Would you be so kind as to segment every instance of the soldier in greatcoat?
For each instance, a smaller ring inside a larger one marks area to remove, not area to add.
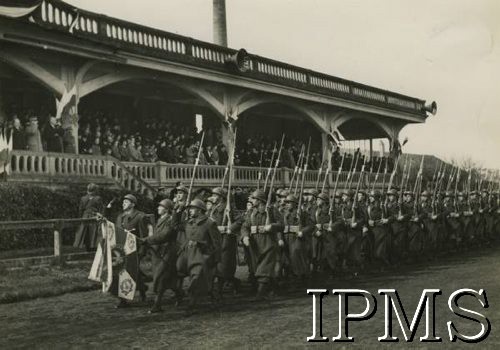
[[[183,231],[178,233],[183,236],[181,240],[182,244],[180,247],[176,265],[179,277],[188,279],[188,287],[187,287],[190,303],[187,311],[188,315],[194,313],[200,298],[208,294],[212,289],[212,284],[217,264],[220,262],[221,246],[221,236],[219,231],[215,222],[207,217],[205,203],[199,199],[193,199],[188,206],[188,218]]]
[[[144,242],[152,247],[153,281],[153,290],[156,296],[153,306],[148,312],[153,313],[162,312],[162,300],[164,293],[168,288],[175,292],[178,301],[182,298],[183,290],[178,288],[176,267],[177,253],[176,240],[178,231],[173,213],[174,205],[170,199],[162,199],[158,205],[158,210],[159,218],[155,226],[153,235],[144,239]]]
[[[389,220],[388,225],[389,223],[391,229],[390,248],[390,260],[391,264],[397,264],[405,257],[408,245],[408,222],[413,210],[413,202],[402,205],[397,202],[398,192],[395,188],[390,188],[386,194],[387,196],[387,202],[384,209]]]
[[[257,294],[255,300],[261,301],[267,298],[270,284],[275,276],[276,261],[278,257],[278,249],[284,245],[283,240],[278,237],[277,233],[283,230],[283,226],[276,221],[272,213],[266,206],[267,199],[265,193],[259,189],[253,192],[250,198],[253,208],[250,214],[242,225],[241,231],[243,244],[249,248],[250,257],[258,285]]]
[[[310,273],[310,262],[309,255],[311,240],[311,235],[313,227],[310,223],[307,214],[302,212],[298,211],[298,200],[296,196],[290,193],[285,200],[285,211],[282,217],[283,233],[287,238],[288,255],[290,262],[291,273],[297,278],[302,281],[306,281]]]
[[[353,190],[349,190],[343,194],[343,200],[344,202],[342,215],[344,222],[346,239],[345,252],[344,256],[348,267],[350,268],[355,277],[362,266],[361,246],[366,220],[366,212],[358,205],[354,206],[354,197],[355,193]]]
[[[389,254],[390,234],[388,224],[389,220],[385,216],[380,201],[381,195],[380,191],[374,190],[369,193],[369,203],[367,207],[368,221],[369,228],[373,239],[373,252],[372,254],[374,262],[383,268],[387,267],[389,264]]]
[[[218,264],[216,274],[217,280],[214,297],[221,298],[224,284],[226,282],[231,284],[235,291],[239,291],[240,281],[235,276],[237,264],[237,251],[238,235],[241,225],[234,213],[234,209],[227,212],[227,191],[221,187],[217,187],[212,190],[212,194],[208,202],[212,204],[212,208],[208,212],[208,216],[216,223],[222,239],[221,246],[221,258]]]

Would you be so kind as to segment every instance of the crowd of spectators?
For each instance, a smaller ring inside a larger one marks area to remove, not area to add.
[[[130,123],[120,123],[119,118],[107,116],[103,113],[82,114],[79,121],[78,144],[79,153],[100,156],[112,156],[122,161],[133,162],[152,162],[161,161],[172,164],[194,164],[200,145],[200,134],[195,127],[172,120],[151,118],[141,122],[135,120]],[[19,117],[15,115],[8,124],[13,132],[13,148],[19,150],[27,150],[35,152],[74,152],[73,137],[70,130],[63,130],[58,120],[49,114],[41,128],[37,116],[27,116]],[[242,133],[238,138],[234,161],[236,165],[268,168],[278,152],[280,137],[275,138],[261,134],[246,135]],[[228,151],[223,143],[220,128],[210,127],[204,128],[205,138],[199,164],[206,165],[226,165],[228,161]],[[361,153],[359,149],[353,154],[345,154],[342,170],[350,170],[356,163],[356,170],[360,171],[364,162],[366,172],[385,171],[386,157],[369,157]],[[305,153],[306,140],[286,137],[280,160],[280,167],[296,168],[301,152]],[[331,162],[323,161],[320,146],[313,143],[309,154],[308,169],[312,170],[325,169],[330,163],[333,171],[338,170],[342,161],[342,151],[338,146],[332,154]],[[393,163],[388,161],[388,171],[391,171]]]

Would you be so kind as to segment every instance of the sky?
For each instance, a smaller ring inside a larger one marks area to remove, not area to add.
[[[437,101],[439,113],[428,118],[425,124],[405,126],[400,135],[400,140],[409,137],[403,152],[433,154],[446,160],[472,158],[483,167],[500,169],[500,1],[494,0],[254,0],[226,0],[228,45],[233,48],[244,48],[249,52],[329,74],[431,101]],[[78,7],[202,40],[212,41],[212,0],[65,0]]]

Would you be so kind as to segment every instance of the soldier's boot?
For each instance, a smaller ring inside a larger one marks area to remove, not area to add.
[[[222,300],[223,296],[223,290],[225,281],[224,278],[220,277],[217,277],[217,279],[214,285],[212,293],[212,297],[215,302],[219,302]]]
[[[232,279],[233,290],[235,294],[241,293],[240,292],[241,288],[241,282],[238,278],[234,277]]]
[[[162,291],[158,293],[158,294],[155,298],[155,300],[152,308],[147,312],[151,314],[154,313],[158,313],[163,311],[162,306],[162,300],[164,292],[165,291]]]
[[[120,298],[119,297],[119,302],[115,305],[115,309],[116,307],[117,309],[129,307],[130,305],[126,299]]]
[[[254,299],[253,300],[254,302],[258,302],[265,301],[267,296],[268,287],[266,283],[259,283],[258,286],[257,293]]]
[[[187,308],[185,311],[185,316],[188,317],[189,317],[197,313],[198,312],[197,307],[197,303],[198,301],[196,297],[192,295],[190,295],[189,298],[189,303]]]

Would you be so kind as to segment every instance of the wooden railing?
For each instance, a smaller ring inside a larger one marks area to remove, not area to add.
[[[57,0],[44,0],[34,13],[32,13],[29,20],[45,28],[62,32],[67,35],[92,41],[125,51],[150,57],[179,62],[194,66],[228,72],[226,61],[236,50],[182,36],[83,10]],[[249,55],[249,69],[245,72],[238,72],[238,74],[264,81],[344,99],[406,112],[425,117],[424,101],[419,99],[384,90],[295,66],[256,55]]]
[[[190,164],[169,164],[162,162],[151,163],[135,162],[121,162],[112,157],[50,153],[34,153],[27,151],[13,151],[8,177],[9,181],[49,182],[54,183],[78,182],[115,183],[125,189],[152,197],[159,186],[172,187],[179,181],[185,184],[190,182],[194,166]],[[198,187],[213,187],[221,184],[225,170],[224,166],[202,165],[197,168],[194,184]],[[234,186],[247,187],[256,187],[259,181],[259,168],[253,167],[236,166],[234,169],[232,182]],[[293,169],[279,168],[276,173],[275,182],[277,187],[289,187],[293,174]],[[305,178],[305,186],[310,188],[315,186],[318,181],[319,171],[307,170]],[[332,189],[338,172],[330,172],[326,181],[326,186]],[[347,180],[347,172],[340,172],[339,177],[339,188],[345,187]],[[356,184],[359,179],[359,173],[353,173],[352,182]],[[261,184],[263,184],[267,169],[261,169]],[[319,178],[319,187],[323,183],[325,175],[324,171]],[[382,180],[382,175],[375,186],[380,187]],[[367,181],[369,174],[363,178]],[[374,178],[374,173],[370,176]]]
[[[64,228],[72,228],[77,227],[81,224],[90,223],[98,223],[98,218],[88,218],[84,219],[80,218],[75,219],[60,219],[38,220],[12,221],[0,221],[0,233],[8,231],[19,230],[42,229],[49,229],[53,230],[54,236],[54,258],[57,263],[62,264],[64,261],[63,253],[62,234]]]

